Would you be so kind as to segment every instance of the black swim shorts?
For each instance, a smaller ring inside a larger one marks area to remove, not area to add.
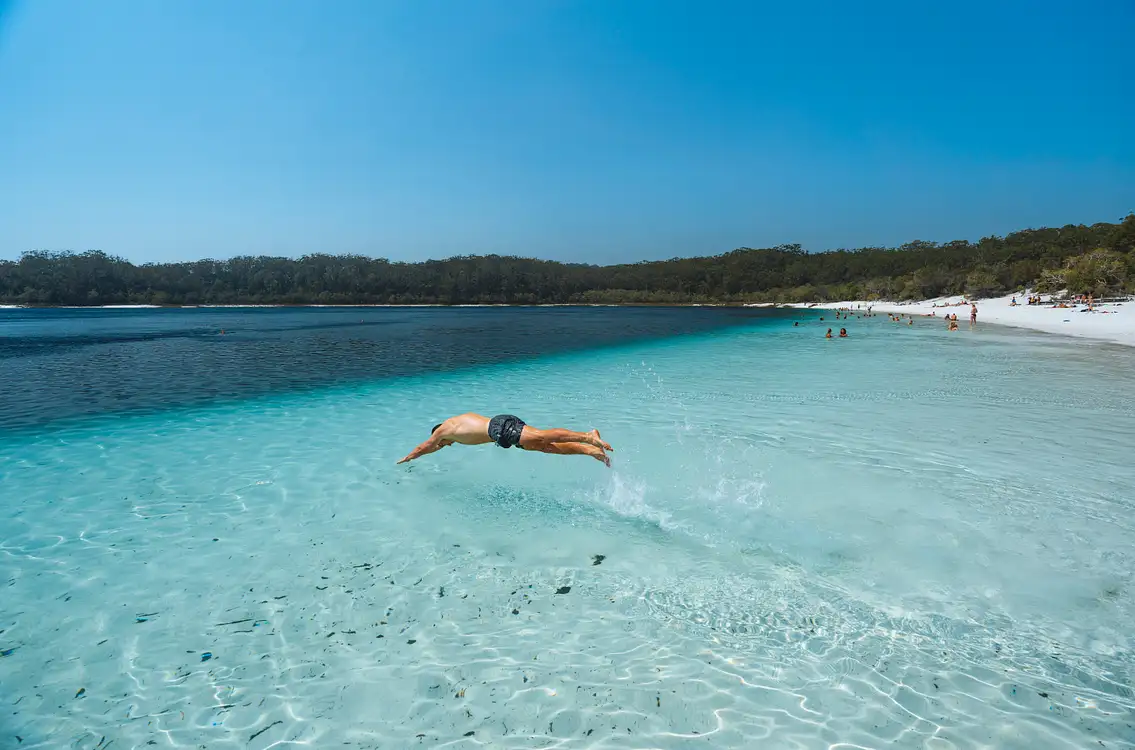
[[[519,444],[525,423],[517,417],[512,415],[497,415],[490,420],[488,428],[488,435],[496,444],[503,448],[509,448]]]

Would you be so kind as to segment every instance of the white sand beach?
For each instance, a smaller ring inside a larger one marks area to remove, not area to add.
[[[1095,304],[1090,312],[1087,305],[1069,303],[1067,307],[1054,307],[1050,295],[1043,295],[1044,305],[1025,305],[1030,293],[986,299],[971,300],[978,306],[978,324],[987,323],[1025,328],[1041,331],[1113,342],[1135,347],[1135,301]],[[940,318],[947,314],[957,314],[960,326],[968,326],[970,311],[969,300],[961,295],[917,302],[857,301],[794,304],[789,306],[799,308],[866,310],[869,306],[875,313],[899,313],[918,316],[936,316]],[[1015,297],[1017,305],[1011,305]]]

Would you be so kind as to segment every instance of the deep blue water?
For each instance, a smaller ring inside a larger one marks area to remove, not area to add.
[[[483,307],[459,308],[209,308],[181,309],[0,309],[0,429],[21,428],[104,414],[178,406],[322,386],[423,374],[710,331],[780,319],[789,314],[746,308],[636,308],[580,307],[520,308]]]

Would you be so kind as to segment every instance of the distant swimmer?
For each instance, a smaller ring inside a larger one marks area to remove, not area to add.
[[[825,338],[829,339],[833,338],[832,332],[832,328],[828,328],[826,333]]]
[[[525,424],[521,419],[512,415],[499,415],[490,419],[474,413],[466,413],[448,419],[434,427],[429,438],[397,463],[407,462],[456,443],[471,445],[494,443],[503,448],[518,447],[524,450],[563,455],[588,455],[610,466],[610,460],[604,451],[612,451],[611,446],[601,439],[599,432],[594,429],[587,433],[561,429],[541,430]]]
[[[848,337],[848,334],[846,328],[841,328],[839,335],[839,337],[843,338]]]

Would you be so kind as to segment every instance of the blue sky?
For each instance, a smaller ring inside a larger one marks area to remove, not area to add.
[[[408,260],[492,252],[588,262],[609,262],[705,254],[798,241],[810,250],[986,236],[1025,227],[1119,220],[1135,207],[1135,2],[763,3],[654,0],[240,0],[0,1],[0,258],[32,249],[101,249],[139,262],[253,254],[358,253]]]

